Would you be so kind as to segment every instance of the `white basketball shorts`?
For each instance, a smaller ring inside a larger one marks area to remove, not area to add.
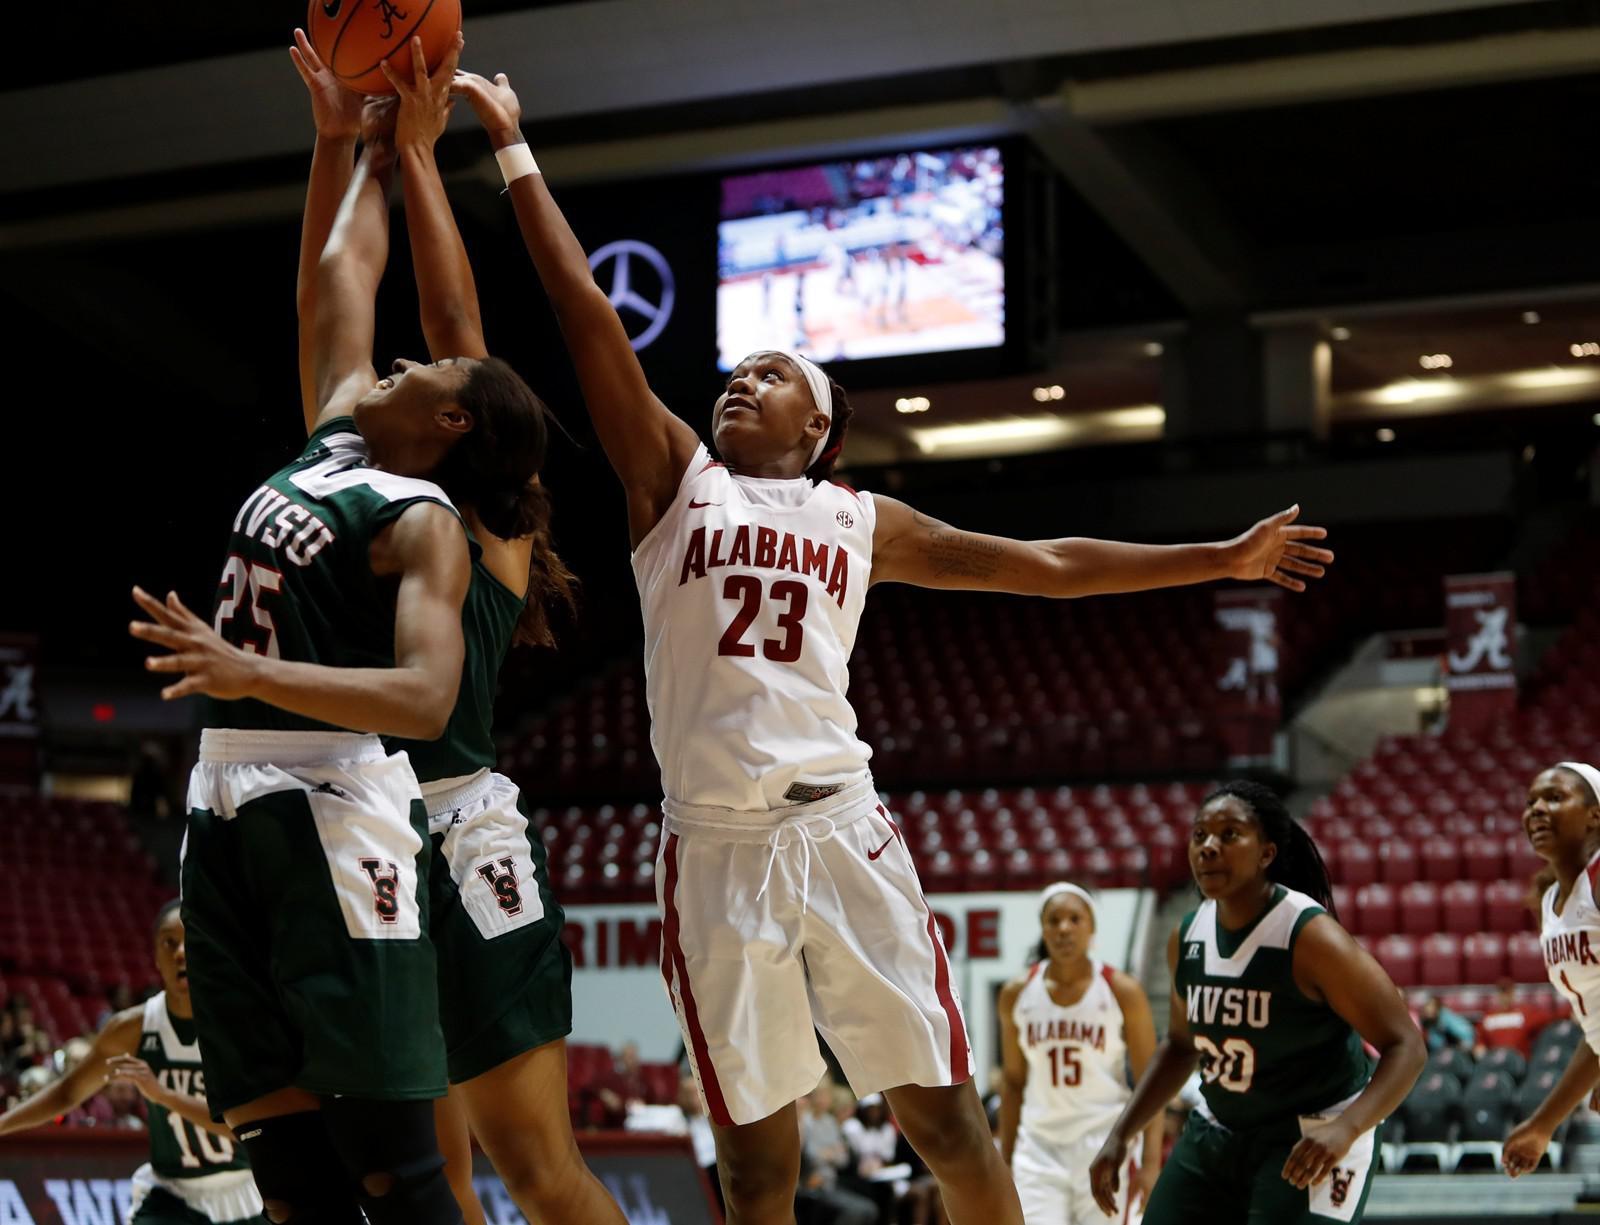
[[[657,865],[657,895],[663,914],[662,971],[710,1119],[720,1125],[747,1124],[765,1118],[814,1089],[826,1068],[815,1035],[820,1030],[857,1096],[909,1084],[936,1086],[963,1083],[973,1074],[971,1054],[948,958],[903,838],[866,779],[824,799],[749,821],[752,815],[669,805]]]

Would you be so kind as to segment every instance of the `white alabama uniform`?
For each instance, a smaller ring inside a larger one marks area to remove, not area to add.
[[[1600,1055],[1600,909],[1595,896],[1596,878],[1600,873],[1600,854],[1596,854],[1578,878],[1560,913],[1555,913],[1554,904],[1559,885],[1553,883],[1544,893],[1541,904],[1541,942],[1549,981],[1572,1003],[1574,1019],[1579,1023],[1591,1048]]]
[[[1081,999],[1069,1006],[1058,1005],[1050,996],[1042,962],[1033,968],[1014,1005],[1013,1018],[1028,1069],[1012,1168],[1027,1225],[1073,1225],[1105,1221],[1090,1188],[1089,1167],[1131,1094],[1127,1071],[1123,1011],[1110,985],[1112,968],[1095,961],[1093,975]],[[1130,1177],[1125,1175],[1120,1183],[1119,1204],[1126,1205]]]
[[[876,797],[847,693],[848,666],[870,578],[875,508],[872,498],[831,482],[738,477],[698,447],[670,507],[632,554],[645,625],[646,693],[666,800],[656,891],[664,914],[662,969],[710,1118],[720,1125],[758,1121],[813,1089],[825,1069],[812,1027],[822,1030],[857,1096],[904,1084],[943,1085],[966,1081],[973,1065],[948,961],[902,836]]]

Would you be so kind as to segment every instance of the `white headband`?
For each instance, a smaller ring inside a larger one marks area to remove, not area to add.
[[[809,388],[818,411],[826,416],[830,427],[817,442],[806,466],[807,471],[817,463],[828,443],[833,412],[829,377],[815,362],[793,351],[785,350],[771,350],[787,358],[802,374]]]
[[[1568,761],[1558,763],[1560,767],[1571,771],[1579,775],[1589,786],[1595,797],[1597,802],[1600,802],[1600,770],[1590,764]]]
[[[1088,891],[1076,884],[1062,881],[1051,884],[1042,889],[1039,900],[1039,908],[1041,913],[1053,898],[1064,893],[1069,893],[1081,899],[1088,907],[1092,918],[1097,922],[1097,916],[1094,898]]]

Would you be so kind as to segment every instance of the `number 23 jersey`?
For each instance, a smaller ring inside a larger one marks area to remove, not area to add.
[[[872,498],[836,483],[736,476],[702,446],[697,448],[670,507],[634,551],[632,562],[643,610],[647,699],[652,719],[651,738],[669,805],[713,807],[759,814],[818,797],[814,789],[857,780],[865,774],[871,751],[856,737],[857,718],[847,699],[848,668],[870,577],[876,511]]]
[[[1301,992],[1293,977],[1293,947],[1308,922],[1326,911],[1307,895],[1276,885],[1272,900],[1254,923],[1241,931],[1230,931],[1219,924],[1215,902],[1206,900],[1180,924],[1178,958],[1174,984],[1199,1056],[1203,1098],[1211,1115],[1226,1127],[1236,1130],[1283,1122],[1293,1126],[1298,1116],[1316,1113],[1351,1097],[1367,1084],[1371,1066],[1355,1030],[1324,1003],[1314,1002]]]

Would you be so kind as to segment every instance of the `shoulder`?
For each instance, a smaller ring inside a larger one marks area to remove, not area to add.
[[[391,575],[424,570],[440,573],[458,573],[464,590],[470,578],[470,553],[464,524],[452,509],[431,501],[418,501],[408,506],[373,537],[371,562],[374,573]]]
[[[137,1005],[113,1015],[106,1023],[94,1040],[96,1048],[103,1053],[133,1053],[137,1050],[144,1027],[145,1005]]]
[[[1037,971],[1036,967],[1007,981],[998,992],[997,1003],[1003,1018],[1009,1017],[1011,1011],[1014,1007],[1022,992]]]
[[[1121,970],[1107,967],[1106,979],[1113,995],[1124,1011],[1133,1006],[1148,1006],[1148,999],[1141,984],[1131,975]]]
[[[1307,958],[1314,964],[1328,964],[1362,956],[1361,948],[1343,927],[1329,914],[1320,908],[1302,911],[1295,923],[1292,955],[1297,965],[1304,964]]]

